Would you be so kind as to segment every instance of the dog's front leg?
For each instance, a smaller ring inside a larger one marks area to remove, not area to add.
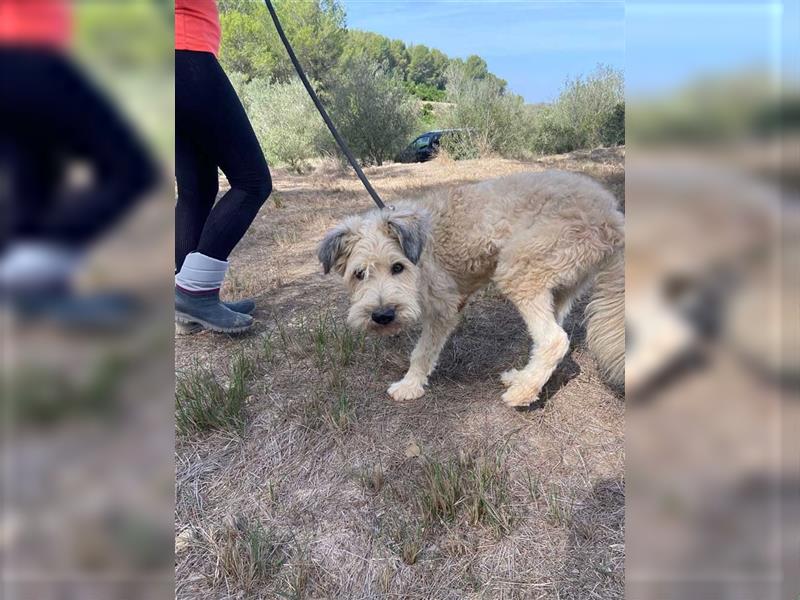
[[[457,325],[459,318],[458,312],[454,310],[453,314],[444,315],[440,314],[434,314],[426,316],[423,322],[422,333],[412,353],[409,368],[402,380],[394,383],[389,387],[388,392],[392,398],[399,401],[416,399],[424,395],[424,387],[427,383],[428,377],[435,367],[442,349],[450,334]]]

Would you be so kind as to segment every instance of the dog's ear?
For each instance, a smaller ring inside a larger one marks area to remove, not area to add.
[[[344,221],[329,231],[319,245],[317,254],[326,275],[334,268],[340,275],[344,275],[346,263],[356,239],[361,219],[353,217]]]
[[[425,210],[416,209],[398,210],[387,215],[386,221],[390,234],[397,238],[405,256],[414,264],[418,263],[430,231],[430,216]]]

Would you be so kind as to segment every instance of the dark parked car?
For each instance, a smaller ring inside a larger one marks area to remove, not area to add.
[[[427,132],[421,135],[412,142],[397,156],[396,161],[405,163],[418,162],[423,162],[434,158],[439,149],[442,137],[454,132],[465,131],[458,129],[450,129],[446,130],[436,130]]]

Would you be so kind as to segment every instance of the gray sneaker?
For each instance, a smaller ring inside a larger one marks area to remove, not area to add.
[[[233,310],[219,300],[219,290],[200,293],[188,293],[176,287],[175,292],[175,320],[179,330],[196,324],[203,328],[222,333],[237,333],[242,332],[250,328],[253,322],[253,317]],[[245,308],[249,307],[245,304]]]

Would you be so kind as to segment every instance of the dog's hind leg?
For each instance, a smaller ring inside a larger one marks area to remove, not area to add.
[[[569,340],[567,334],[557,321],[553,305],[553,294],[548,290],[526,299],[511,297],[526,323],[534,344],[528,364],[522,370],[513,370],[503,374],[503,382],[510,387],[502,396],[504,402],[510,406],[527,406],[536,400],[541,389],[569,350]]]
[[[554,310],[558,324],[563,326],[565,319],[570,313],[575,302],[585,294],[586,290],[590,287],[591,277],[585,276],[577,284],[569,286],[563,286],[555,289],[553,293],[553,302]]]
[[[448,338],[459,322],[459,313],[456,306],[445,314],[438,313],[424,316],[421,335],[412,353],[409,368],[403,379],[391,385],[388,389],[389,395],[396,400],[409,400],[418,398],[424,395],[424,387],[427,383],[428,377],[435,367],[442,349]]]
[[[565,246],[562,233],[563,223],[540,222],[535,231],[529,231],[511,240],[502,252],[493,278],[501,292],[514,303],[524,320],[533,343],[528,364],[520,370],[512,369],[501,376],[502,382],[509,388],[502,396],[508,406],[527,406],[538,399],[539,392],[569,350],[569,338],[561,324],[569,311],[576,296],[582,289],[587,269],[580,266],[580,248]]]

